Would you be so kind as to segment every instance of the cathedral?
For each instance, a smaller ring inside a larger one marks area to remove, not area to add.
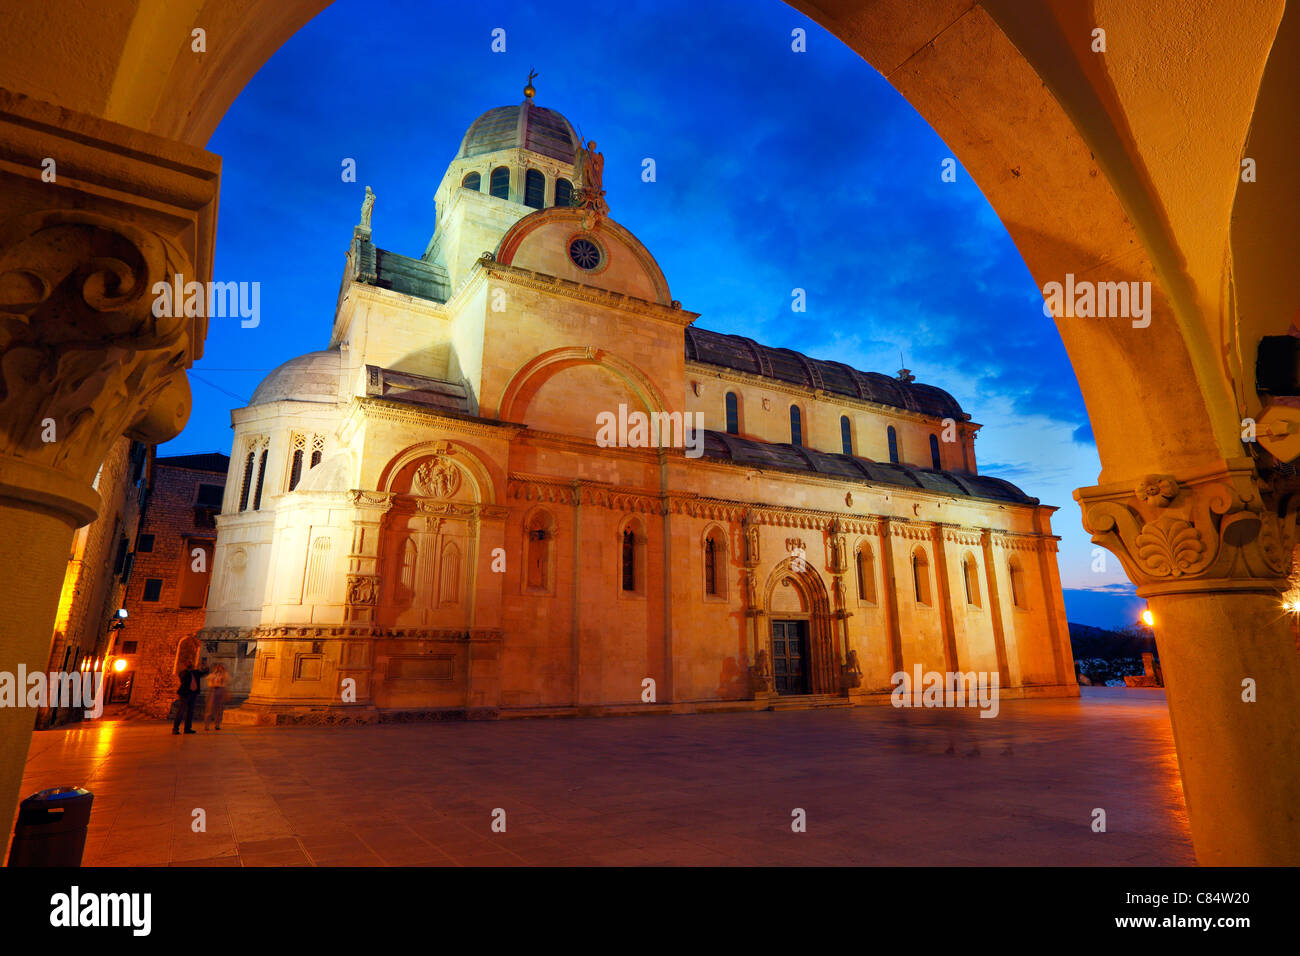
[[[1001,698],[1077,695],[1049,506],[975,467],[975,423],[948,393],[901,370],[895,378],[695,326],[648,249],[610,215],[602,186],[603,156],[557,112],[535,105],[531,82],[521,104],[490,109],[470,125],[436,192],[434,236],[417,259],[375,245],[369,187],[348,251],[328,345],[275,368],[232,416],[234,435],[204,627],[198,636],[211,650],[237,648],[246,708],[266,723],[754,709],[888,703],[898,674],[974,672],[995,679]],[[652,442],[600,424],[634,418],[660,425]]]

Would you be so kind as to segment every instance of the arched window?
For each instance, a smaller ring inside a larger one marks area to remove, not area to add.
[[[791,445],[801,446],[803,442],[801,418],[801,413],[797,405],[790,405],[790,419]]]
[[[247,511],[254,470],[255,458],[255,452],[250,450],[247,455],[244,468],[239,503],[239,512]]]
[[[728,391],[725,397],[726,433],[734,435],[739,435],[738,414],[738,399],[736,393]]]
[[[725,539],[720,531],[714,530],[707,535],[704,542],[704,551],[705,595],[713,597],[725,597],[726,587],[726,563],[727,549]]]
[[[544,207],[545,189],[545,176],[539,170],[529,169],[525,174],[524,205],[539,209]]]
[[[852,432],[850,420],[847,416],[842,416],[840,422],[842,449],[843,454],[853,456],[853,451]]]
[[[471,171],[464,176],[461,183],[461,187],[475,191],[481,191],[481,177],[479,172],[475,171]]]
[[[929,437],[930,450],[932,459],[932,467],[937,470],[942,469],[939,441],[936,435],[932,434]]]
[[[539,510],[529,521],[526,531],[526,559],[525,584],[528,589],[542,591],[548,590],[550,585],[551,548],[554,537],[552,521],[548,513]]]
[[[505,199],[509,199],[509,188],[510,172],[507,167],[501,166],[492,170],[490,178],[490,195],[494,197]]]
[[[622,536],[621,575],[621,587],[624,592],[635,592],[637,572],[636,563],[636,535],[631,527],[624,529]]]
[[[295,490],[301,478],[304,452],[303,448],[297,447],[293,451],[291,471],[288,488],[291,491]]]
[[[268,450],[264,447],[261,453],[258,468],[252,508],[255,510],[260,510],[264,478],[268,454]]]
[[[855,554],[858,596],[859,600],[870,603],[876,603],[876,591],[873,553],[868,545],[862,544]]]
[[[981,602],[977,564],[973,556],[968,552],[963,559],[963,576],[965,588],[966,604],[976,607],[981,607]]]
[[[895,464],[899,463],[899,458],[897,436],[896,430],[893,426],[889,426],[887,431],[889,454],[890,462]]]
[[[555,206],[567,207],[572,205],[572,183],[566,179],[561,178],[556,180],[555,191]]]
[[[928,558],[923,548],[917,548],[912,557],[912,567],[914,579],[915,600],[919,605],[930,605],[930,583],[928,570],[929,566]]]
[[[1009,573],[1012,602],[1015,607],[1021,609],[1028,609],[1025,576],[1020,560],[1017,556],[1012,556],[1009,562]]]
[[[439,606],[455,605],[459,603],[460,589],[460,576],[461,556],[459,547],[452,541],[448,541],[443,548],[440,566]]]

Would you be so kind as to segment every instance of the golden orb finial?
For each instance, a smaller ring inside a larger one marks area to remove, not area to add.
[[[524,89],[524,95],[531,100],[535,95],[536,90],[533,85],[533,81],[536,77],[538,75],[536,71],[530,68],[527,84]]]

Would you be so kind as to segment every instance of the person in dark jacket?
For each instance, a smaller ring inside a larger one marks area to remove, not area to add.
[[[179,734],[182,718],[184,719],[185,727],[184,733],[189,734],[195,733],[192,726],[195,704],[200,691],[200,680],[209,673],[205,659],[199,663],[201,664],[185,668],[179,675],[180,682],[178,690],[179,705],[173,726],[173,734]]]

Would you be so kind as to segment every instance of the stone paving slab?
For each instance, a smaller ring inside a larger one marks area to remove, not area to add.
[[[993,720],[972,711],[871,708],[694,715],[288,728],[235,727],[174,737],[165,722],[98,722],[34,735],[23,785],[23,795],[54,785],[82,785],[96,794],[83,862],[87,866],[258,866],[997,865],[1191,865],[1194,861],[1164,695],[1097,687],[1079,699],[1007,701]],[[1093,808],[1106,810],[1107,833],[1092,831]],[[791,832],[793,809],[806,811],[807,832]],[[505,810],[506,832],[492,832],[492,814]],[[192,828],[196,807],[207,816],[203,833]]]

